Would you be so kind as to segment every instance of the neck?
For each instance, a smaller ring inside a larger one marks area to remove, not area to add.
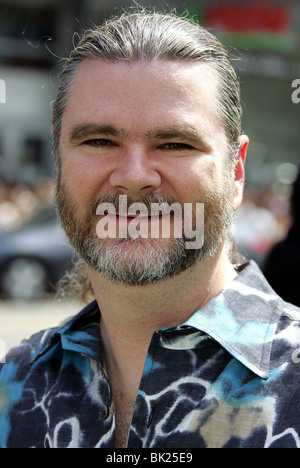
[[[138,391],[149,346],[153,334],[157,329],[180,325],[185,322],[194,312],[202,307],[210,300],[228,283],[236,276],[233,266],[229,262],[224,248],[222,253],[204,264],[197,265],[174,277],[152,285],[135,287],[111,283],[93,270],[89,269],[89,275],[96,298],[101,312],[100,331],[103,349],[103,357],[114,400],[116,425],[115,440],[115,447],[125,447],[128,435],[135,402]]]
[[[121,362],[132,362],[129,355],[133,356],[134,363],[140,355],[142,363],[144,361],[150,341],[154,332],[159,329],[179,325],[183,323],[198,310],[214,297],[218,292],[237,275],[223,251],[218,256],[202,264],[197,265],[174,277],[151,285],[143,286],[129,286],[110,282],[98,274],[94,270],[88,269],[91,282],[101,313],[100,329],[104,347],[104,353],[113,361],[115,366],[121,367]]]

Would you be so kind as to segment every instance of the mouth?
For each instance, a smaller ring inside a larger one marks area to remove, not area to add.
[[[116,219],[128,219],[129,221],[133,219],[144,220],[148,220],[162,218],[163,215],[162,214],[156,215],[151,215],[139,214],[131,215],[129,214],[125,216],[122,214],[117,213],[116,215],[111,215],[112,217],[116,217]]]
[[[181,237],[182,229],[181,218],[178,220],[176,234],[174,226],[176,222],[173,215],[159,214],[146,215],[145,213],[137,215],[138,214],[129,214],[125,215],[120,213],[112,214],[108,214],[101,216],[96,228],[97,235],[101,238],[112,238],[121,239],[128,238],[137,239],[138,237],[148,239],[150,238],[155,239],[169,239],[173,237]]]
[[[142,214],[132,215],[128,214],[126,217],[125,215],[116,213],[118,214],[112,215],[107,214],[107,219],[116,222],[116,224],[120,226],[124,224],[131,225],[136,227],[138,226],[142,227],[143,226],[147,226],[159,224],[161,223],[165,216],[161,214],[157,215],[148,215]]]

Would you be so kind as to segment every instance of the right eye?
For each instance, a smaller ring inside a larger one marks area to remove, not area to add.
[[[82,144],[91,146],[95,148],[99,148],[101,147],[113,145],[113,143],[111,140],[105,139],[99,138],[101,139],[92,139],[84,141]]]

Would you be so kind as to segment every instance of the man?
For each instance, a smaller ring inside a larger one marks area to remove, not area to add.
[[[139,13],[123,16],[85,33],[66,62],[53,108],[53,146],[58,170],[56,199],[58,212],[67,235],[83,260],[95,300],[63,326],[39,333],[10,352],[0,374],[1,396],[0,443],[3,447],[126,447],[130,448],[251,447],[300,447],[300,409],[298,399],[300,340],[299,309],[285,303],[275,294],[253,261],[233,266],[230,255],[230,227],[234,211],[241,205],[244,180],[244,168],[248,139],[241,132],[241,111],[238,81],[227,54],[216,38],[194,23],[171,15]],[[182,215],[191,207],[178,235],[178,211],[164,211],[151,215],[154,204],[182,209]],[[201,231],[201,209],[204,205],[204,241],[192,249],[187,243]],[[162,235],[164,219],[169,222],[170,236]],[[158,235],[150,236],[153,227]]]

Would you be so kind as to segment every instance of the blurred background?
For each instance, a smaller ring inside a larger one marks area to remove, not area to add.
[[[5,84],[5,99],[0,97],[0,341],[4,333],[4,317],[9,314],[6,328],[15,329],[18,322],[22,334],[30,311],[36,309],[34,323],[39,327],[36,319],[45,304],[50,305],[55,284],[70,264],[72,252],[58,224],[52,204],[54,167],[51,152],[50,124],[51,120],[51,102],[56,94],[57,78],[61,64],[60,59],[67,56],[72,46],[73,34],[102,21],[119,12],[125,7],[134,6],[134,1],[116,0],[5,0],[0,0],[0,78]],[[247,178],[244,202],[235,219],[233,228],[240,250],[248,257],[255,259],[266,272],[268,259],[275,246],[286,240],[295,221],[291,201],[300,161],[300,103],[292,99],[294,80],[300,79],[300,2],[296,0],[268,0],[264,1],[242,0],[199,0],[163,2],[145,2],[140,0],[138,5],[162,7],[168,9],[176,8],[178,13],[187,12],[218,37],[230,49],[234,65],[240,77],[244,110],[243,131],[251,138],[246,167]]]

